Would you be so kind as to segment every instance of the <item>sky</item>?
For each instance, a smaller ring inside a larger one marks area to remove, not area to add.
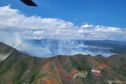
[[[33,16],[28,16],[22,12],[18,9],[15,9],[10,6],[11,5],[8,5],[0,7],[0,42],[3,42],[9,44],[13,46],[17,46],[26,43],[22,42],[22,38],[24,40],[32,39],[36,40],[47,39],[69,39],[69,40],[73,39],[80,40],[78,39],[85,40],[111,40],[122,41],[126,41],[126,29],[121,27],[117,27],[100,25],[86,24],[85,23],[79,26],[75,24],[74,23],[63,19],[55,18],[44,18],[40,16],[32,15]]]
[[[29,16],[29,17],[34,15],[39,16],[43,18],[54,18],[63,19],[63,20],[71,22],[78,26],[79,26],[85,23],[86,24],[100,25],[109,26],[115,27],[126,28],[126,0],[34,0],[35,3],[38,4],[38,7],[30,7],[25,5],[19,0],[1,0],[0,3],[0,7],[5,6],[9,4],[11,5],[11,8],[17,9],[22,13],[26,15],[24,16]]]
[[[30,45],[30,44],[26,42],[29,40],[38,40],[49,39],[47,40],[53,39],[53,40],[57,39],[62,41],[81,40],[105,40],[122,41],[126,41],[126,10],[125,12],[126,5],[125,0],[73,0],[34,0],[38,6],[39,7],[31,7],[27,6],[18,0],[1,0],[0,5],[0,42],[6,43],[7,44],[19,50],[23,50],[25,49],[27,50],[32,49],[32,51],[36,51],[41,50],[39,51],[45,50],[48,54],[50,51],[48,48],[51,46],[47,46],[47,48],[38,47],[34,45]],[[83,45],[79,45],[82,46],[83,48]]]

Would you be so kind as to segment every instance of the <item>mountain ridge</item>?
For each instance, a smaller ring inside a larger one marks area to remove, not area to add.
[[[94,56],[78,54],[73,56],[67,56],[61,55],[53,57],[45,58],[34,57],[20,52],[13,48],[9,46],[2,43],[0,43],[0,54],[4,52],[5,53],[11,49],[14,49],[14,51],[4,60],[0,62],[0,84],[79,84],[77,83],[82,84],[109,84],[110,80],[111,82],[113,81],[120,83],[125,84],[126,74],[126,70],[125,66],[126,60],[125,54],[123,55],[114,55],[110,57],[107,57],[107,58],[100,55]]]

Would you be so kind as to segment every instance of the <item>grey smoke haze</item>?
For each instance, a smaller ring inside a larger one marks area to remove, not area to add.
[[[32,54],[39,55],[39,56],[50,55],[65,54],[65,53],[69,55],[78,54],[91,54],[93,55],[100,54],[105,54],[106,51],[108,55],[112,54],[106,49],[101,50],[103,49],[94,48],[83,44],[78,45],[70,43],[73,42],[70,40],[107,40],[122,41],[126,41],[126,30],[123,28],[114,27],[108,26],[103,26],[99,25],[95,26],[91,24],[83,24],[80,26],[78,26],[74,25],[74,23],[60,19],[56,18],[43,18],[38,16],[34,16],[28,17],[23,14],[18,10],[17,9],[13,9],[9,6],[3,6],[5,7],[0,7],[0,42],[3,42],[12,46],[18,49]],[[59,43],[59,45],[54,45],[56,46],[60,46],[59,49],[57,49],[54,53],[54,50],[51,51],[51,49],[56,49],[52,47],[53,43],[51,45],[51,42],[46,43],[46,46],[48,43],[48,46],[44,47],[40,45],[38,46],[40,47],[36,47],[36,44],[32,44],[32,41],[38,40],[41,41],[44,39],[51,39],[55,40],[56,39],[60,40]],[[36,51],[33,53],[32,52],[32,51]],[[92,50],[93,52],[94,50],[93,54],[92,54]],[[67,48],[63,48],[66,47],[67,45]],[[86,48],[83,47],[87,46]],[[95,51],[96,49],[97,53]]]

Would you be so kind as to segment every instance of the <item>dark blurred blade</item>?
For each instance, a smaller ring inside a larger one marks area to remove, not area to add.
[[[21,0],[22,2],[29,6],[38,6],[31,0]]]

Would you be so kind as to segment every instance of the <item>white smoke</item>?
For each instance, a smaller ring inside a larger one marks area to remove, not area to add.
[[[23,14],[18,10],[17,9],[13,9],[9,6],[2,6],[4,7],[0,7],[0,42],[3,42],[12,46],[20,50],[32,48],[33,50],[33,46],[28,46],[30,45],[26,44],[24,40],[28,40],[31,39],[35,40],[48,39],[57,39],[64,40],[62,39],[69,40],[73,40],[71,39],[78,40],[111,40],[126,41],[126,32],[125,28],[121,28],[108,26],[103,26],[99,25],[95,26],[91,24],[84,24],[80,26],[77,26],[75,25],[71,22],[60,19],[54,18],[43,18],[39,16],[32,16],[28,17]],[[48,50],[47,48],[46,50]]]

